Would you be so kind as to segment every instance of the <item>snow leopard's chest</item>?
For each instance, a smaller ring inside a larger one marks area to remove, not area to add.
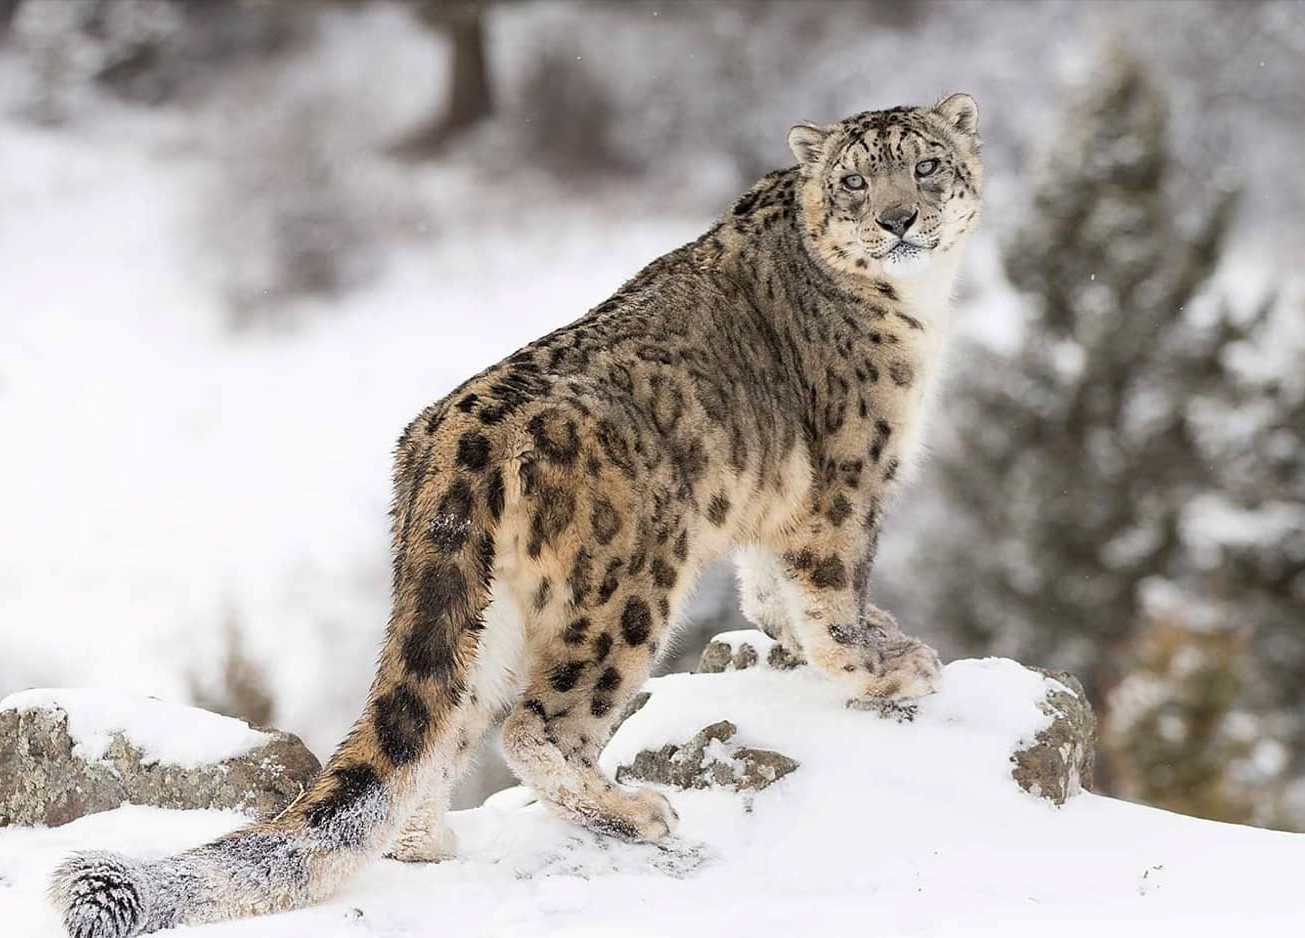
[[[882,467],[881,478],[890,483],[912,478],[927,453],[927,430],[940,386],[946,342],[945,330],[936,323],[908,329],[895,334],[893,343],[881,343],[870,358],[877,372],[866,406],[867,417],[863,431],[871,462]]]

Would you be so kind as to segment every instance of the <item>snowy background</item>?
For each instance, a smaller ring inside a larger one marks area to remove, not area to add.
[[[1222,819],[1305,828],[1305,664],[1304,423],[1293,396],[1305,371],[1305,292],[1298,263],[1305,250],[1305,7],[1295,3],[825,3],[819,2],[458,4],[0,0],[0,696],[30,686],[97,684],[199,703],[296,731],[324,758],[360,707],[387,612],[390,448],[409,417],[470,374],[596,304],[648,260],[696,236],[756,175],[785,162],[788,125],[969,90],[979,99],[989,182],[986,224],[971,254],[958,312],[963,342],[1017,363],[1038,303],[1010,277],[1011,243],[1055,219],[1034,183],[1093,164],[1069,130],[1084,100],[1107,100],[1117,50],[1129,49],[1168,112],[1161,193],[1177,218],[1200,217],[1233,190],[1241,196],[1191,301],[1194,316],[1218,308],[1261,331],[1217,354],[1262,383],[1217,425],[1222,438],[1251,422],[1275,432],[1211,451],[1228,475],[1180,490],[1184,556],[1150,572],[1102,612],[1099,641],[1081,629],[1049,642],[1070,614],[1052,603],[1035,638],[986,627],[1024,614],[1017,602],[985,608],[977,625],[939,599],[969,589],[938,546],[978,557],[994,537],[944,472],[922,478],[890,522],[877,577],[885,604],[949,655],[994,650],[1079,671],[1108,718],[1105,784],[1120,794]],[[703,635],[738,625],[727,570],[709,577],[673,669],[694,659]],[[458,96],[454,50],[481,41],[490,93],[464,126],[440,126]],[[947,430],[945,409],[936,447],[942,463],[967,458]],[[1034,557],[1011,562],[1034,583],[1057,576]],[[1064,341],[1057,352],[1076,374],[1087,344]],[[1187,386],[1157,373],[1158,394],[1187,395]],[[1009,515],[1038,512],[1011,486]],[[1126,464],[1133,476],[1167,478],[1153,463]],[[1091,301],[1098,269],[1077,272]],[[1102,583],[1114,573],[1113,553],[1100,559]],[[970,400],[962,371],[953,400]]]

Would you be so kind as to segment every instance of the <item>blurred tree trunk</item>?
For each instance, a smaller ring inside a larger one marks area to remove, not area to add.
[[[5,41],[9,33],[17,12],[23,0],[0,0],[0,44]]]
[[[425,24],[446,34],[452,45],[450,64],[450,92],[446,110],[407,135],[395,148],[396,154],[419,161],[434,156],[449,139],[474,126],[493,113],[493,98],[489,76],[485,21],[488,1],[460,2],[456,0],[423,0],[418,8],[418,15]]]

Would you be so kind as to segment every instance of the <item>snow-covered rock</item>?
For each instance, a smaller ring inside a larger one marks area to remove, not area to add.
[[[731,743],[738,730],[732,722],[722,720],[705,727],[683,745],[668,743],[656,750],[644,750],[636,754],[630,765],[619,766],[615,775],[620,782],[652,782],[684,789],[726,788],[741,791],[753,791],[765,788],[797,769],[799,764],[781,753]]]
[[[1024,745],[1012,754],[1012,777],[1026,791],[1060,804],[1092,784],[1097,728],[1095,716],[1081,683],[1072,674],[1035,669],[1049,680],[1046,698],[1038,704],[1039,710],[1049,717],[1048,725],[1038,732],[1030,744]]]
[[[195,708],[103,690],[81,689],[39,689],[15,694],[0,701],[0,826],[19,824],[61,825],[90,813],[109,810],[126,803],[167,808],[235,809],[258,814],[279,810],[317,773],[320,764],[297,737],[284,732],[254,729],[243,722]]]
[[[1091,785],[1095,755],[1096,719],[1081,683],[1070,673],[1030,669],[1045,678],[1042,697],[1035,706],[1047,719],[1043,727],[1010,751],[1011,777],[1026,791],[1059,805]],[[737,630],[715,636],[703,650],[698,670],[699,674],[716,674],[753,668],[787,671],[804,666],[805,662],[782,644],[758,631]],[[848,701],[848,706],[899,721],[912,722],[918,712],[918,704],[902,705],[872,701]],[[957,662],[952,668],[967,667],[972,663]],[[652,765],[646,756],[642,765]]]

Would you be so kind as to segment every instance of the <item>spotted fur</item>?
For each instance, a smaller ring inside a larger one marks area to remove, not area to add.
[[[407,860],[437,860],[455,848],[441,821],[452,785],[487,727],[502,719],[505,752],[518,775],[560,813],[596,831],[631,840],[653,840],[670,832],[677,816],[661,793],[619,787],[596,767],[611,725],[643,682],[703,566],[738,548],[744,611],[856,696],[911,697],[930,692],[940,667],[932,649],[904,635],[865,595],[883,507],[902,466],[910,466],[939,362],[958,250],[978,218],[982,174],[973,100],[956,94],[935,107],[868,112],[829,126],[799,125],[789,135],[799,165],[763,177],[701,238],[655,261],[589,314],[529,345],[429,407],[408,426],[397,445],[393,510],[393,613],[366,709],[312,787],[279,815],[173,858],[137,862],[102,854],[77,855],[57,871],[51,893],[73,938],[118,938],[164,928],[303,906],[333,892],[345,876],[382,852]]]

